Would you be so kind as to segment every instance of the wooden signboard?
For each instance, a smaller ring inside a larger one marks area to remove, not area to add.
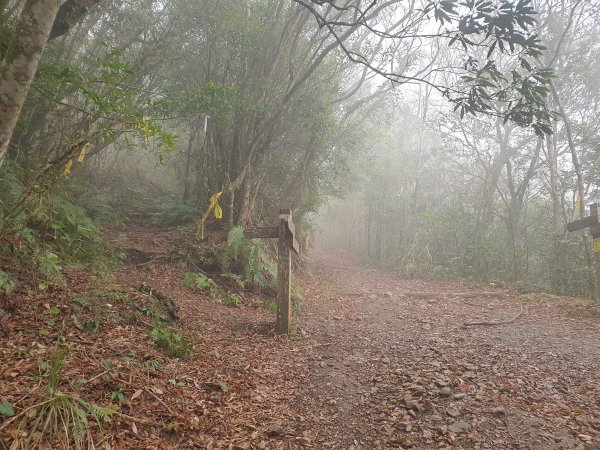
[[[593,238],[593,247],[595,255],[596,267],[596,297],[600,300],[600,220],[598,204],[590,204],[590,215],[584,218],[568,223],[566,229],[571,232],[582,229],[588,228]]]
[[[278,238],[278,248],[277,301],[277,309],[276,332],[279,334],[289,334],[290,329],[291,315],[291,251],[298,255],[300,251],[300,247],[295,235],[296,231],[295,226],[292,220],[292,214],[290,209],[282,209],[279,213],[279,225],[275,227],[252,227],[244,230],[244,235],[249,238]]]
[[[590,207],[590,215],[584,218],[571,222],[567,224],[567,230],[570,232],[585,228],[592,227],[597,227],[600,223],[599,219],[598,212],[597,204],[591,204]]]
[[[600,253],[600,238],[596,237],[595,236],[593,240],[593,244],[594,252],[596,253]]]

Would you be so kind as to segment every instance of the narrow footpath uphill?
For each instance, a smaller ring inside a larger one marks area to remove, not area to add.
[[[248,294],[240,307],[227,307],[204,291],[184,288],[180,283],[189,269],[182,264],[193,250],[179,230],[130,226],[123,232],[113,233],[110,238],[130,255],[112,283],[101,287],[83,271],[64,269],[72,288],[58,286],[37,295],[22,287],[2,321],[0,348],[0,401],[14,403],[16,413],[32,407],[43,398],[45,379],[38,363],[52,353],[58,340],[68,347],[59,389],[99,405],[120,402],[119,411],[101,430],[91,423],[90,431],[98,448],[109,449],[356,449],[600,449],[600,394],[598,369],[600,352],[600,314],[597,307],[545,295],[521,295],[486,285],[402,279],[394,273],[357,264],[349,255],[315,252],[297,280],[305,295],[301,315],[295,318],[296,333],[289,339],[273,334],[274,316],[265,309],[262,298]],[[167,326],[194,344],[190,354],[177,360],[152,343],[151,332],[156,326],[147,314],[151,302],[149,292],[164,302]],[[15,439],[26,442],[24,431],[5,421],[0,423],[0,448],[10,448]]]

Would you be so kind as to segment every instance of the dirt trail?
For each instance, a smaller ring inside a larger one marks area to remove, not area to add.
[[[599,386],[600,314],[597,307],[545,295],[518,295],[488,285],[403,279],[392,273],[359,265],[348,254],[312,253],[310,266],[298,279],[306,298],[295,322],[299,334],[289,339],[273,335],[273,316],[249,296],[241,308],[226,307],[202,292],[184,289],[178,284],[185,272],[180,260],[191,249],[182,245],[183,236],[175,229],[153,229],[133,226],[113,239],[125,242],[130,258],[117,274],[118,282],[93,295],[94,281],[82,271],[65,271],[77,290],[57,287],[53,291],[32,295],[24,287],[3,323],[6,338],[0,342],[0,401],[16,402],[17,409],[32,405],[40,385],[36,358],[45,355],[61,335],[58,326],[41,336],[49,306],[58,306],[57,324],[88,311],[74,301],[84,295],[104,310],[99,332],[68,330],[69,356],[61,389],[103,405],[111,402],[111,393],[120,390],[126,398],[120,412],[141,421],[117,417],[101,433],[104,449],[328,449],[570,449],[585,450],[600,449],[600,390]],[[181,360],[168,359],[148,338],[150,323],[139,312],[148,298],[135,289],[143,282],[175,301],[182,319],[170,326],[194,342],[193,354]],[[12,430],[0,437],[0,448],[10,448]],[[500,325],[462,326],[474,322],[511,322]],[[163,428],[144,424],[145,419],[164,424]],[[114,368],[106,373],[107,360]]]
[[[290,364],[294,379],[301,379],[294,397],[294,410],[300,411],[306,422],[304,429],[313,435],[318,448],[398,448],[587,449],[598,448],[600,425],[600,394],[598,384],[598,357],[600,353],[598,314],[590,316],[589,308],[577,307],[564,301],[544,296],[521,297],[490,288],[462,283],[404,280],[388,272],[359,266],[347,255],[316,254],[313,272],[303,283],[308,298],[299,325],[310,338],[298,346],[306,349],[295,356]],[[462,327],[465,322],[504,322],[516,318],[514,322],[496,326]]]
[[[261,309],[223,309],[218,312],[182,294],[178,296],[187,322],[198,320],[210,324],[211,333],[204,333],[205,344],[219,356],[216,360],[202,362],[202,370],[211,369],[238,393],[221,398],[222,410],[207,409],[200,427],[206,448],[263,449],[280,448],[351,449],[593,449],[600,447],[600,391],[598,387],[599,315],[595,309],[544,295],[522,296],[485,285],[425,280],[404,280],[390,272],[358,265],[349,254],[314,253],[309,270],[298,280],[306,296],[301,316],[295,319],[301,338],[281,339],[272,334],[272,318]],[[463,323],[513,321],[504,325],[463,327]],[[190,447],[198,438],[188,434]],[[194,374],[194,364],[188,365],[188,373]]]

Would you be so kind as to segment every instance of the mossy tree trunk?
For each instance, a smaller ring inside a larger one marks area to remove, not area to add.
[[[59,8],[59,0],[27,0],[20,15],[11,43],[0,65],[0,165],[3,163],[11,136],[33,79],[45,45]]]

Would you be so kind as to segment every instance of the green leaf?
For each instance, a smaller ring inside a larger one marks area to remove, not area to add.
[[[60,314],[61,310],[57,307],[52,307],[46,311],[47,314],[56,315]]]
[[[445,11],[452,14],[456,14],[456,9],[457,5],[455,4],[456,0],[453,1],[443,0],[440,3],[440,7]]]
[[[10,277],[7,273],[1,270],[0,271],[0,290],[4,290],[7,294],[10,294],[14,287],[14,283]]]
[[[7,416],[14,416],[14,406],[12,403],[6,402],[0,402],[0,415]]]
[[[114,367],[110,360],[106,359],[103,359],[102,362],[103,367],[108,371],[110,371],[114,369]]]
[[[526,70],[531,71],[531,66],[527,60],[523,58],[521,58],[520,63],[521,63],[521,67],[525,69]]]

